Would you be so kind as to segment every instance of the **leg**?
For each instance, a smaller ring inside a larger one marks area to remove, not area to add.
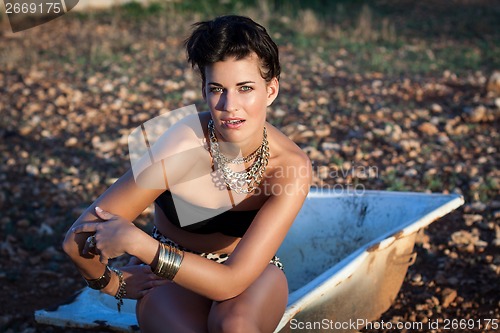
[[[284,273],[274,265],[269,265],[262,274],[250,287],[237,297],[221,302],[213,302],[208,319],[208,330],[212,333],[228,332],[233,333],[243,332],[248,333],[252,332],[269,333],[273,332],[281,319],[286,308],[288,296],[288,286]]]
[[[177,333],[198,333],[207,332],[207,319],[212,301],[206,298],[192,292],[174,283],[156,287],[141,299],[137,303],[136,312],[141,332],[146,333],[166,333],[170,332]]]

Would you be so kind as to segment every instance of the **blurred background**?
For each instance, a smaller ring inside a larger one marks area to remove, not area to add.
[[[296,0],[289,1],[237,0],[118,2],[82,1],[71,11],[54,21],[13,34],[4,10],[0,5],[0,272],[0,332],[62,332],[66,330],[35,324],[32,312],[64,301],[86,284],[60,249],[65,232],[83,210],[129,167],[127,137],[134,128],[155,116],[191,104],[204,111],[198,74],[188,66],[182,46],[194,22],[232,13],[249,16],[265,26],[279,46],[282,68],[280,96],[269,109],[268,119],[307,152],[313,162],[315,186],[326,187],[449,193],[461,193],[467,202],[461,209],[434,223],[420,235],[416,248],[418,255],[392,308],[380,319],[386,321],[422,321],[441,319],[500,319],[500,221],[499,172],[500,60],[500,2],[482,0],[356,1]],[[151,208],[136,221],[141,228],[151,228]]]

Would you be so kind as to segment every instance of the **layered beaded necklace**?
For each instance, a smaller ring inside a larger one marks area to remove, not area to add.
[[[214,122],[211,118],[208,123],[208,130],[210,142],[210,150],[213,159],[221,171],[222,169],[222,175],[227,188],[234,191],[239,194],[248,194],[253,192],[260,184],[263,178],[263,175],[268,163],[269,155],[269,148],[267,138],[267,131],[265,126],[263,132],[263,140],[261,144],[254,152],[247,156],[230,159],[221,153],[219,144],[215,132]],[[251,162],[249,161],[255,160],[250,167],[243,171],[239,172],[234,171],[227,165],[232,164],[241,164]]]

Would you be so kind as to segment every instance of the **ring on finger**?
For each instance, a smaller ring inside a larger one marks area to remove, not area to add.
[[[89,236],[86,241],[87,242],[89,247],[94,248],[96,245],[96,239],[95,235],[91,235],[93,236]]]

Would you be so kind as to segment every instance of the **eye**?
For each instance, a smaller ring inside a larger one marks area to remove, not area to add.
[[[209,91],[212,93],[222,93],[223,89],[222,87],[217,87],[213,86],[209,88]]]
[[[247,92],[252,91],[253,89],[252,87],[248,86],[241,86],[240,89],[240,91]]]

